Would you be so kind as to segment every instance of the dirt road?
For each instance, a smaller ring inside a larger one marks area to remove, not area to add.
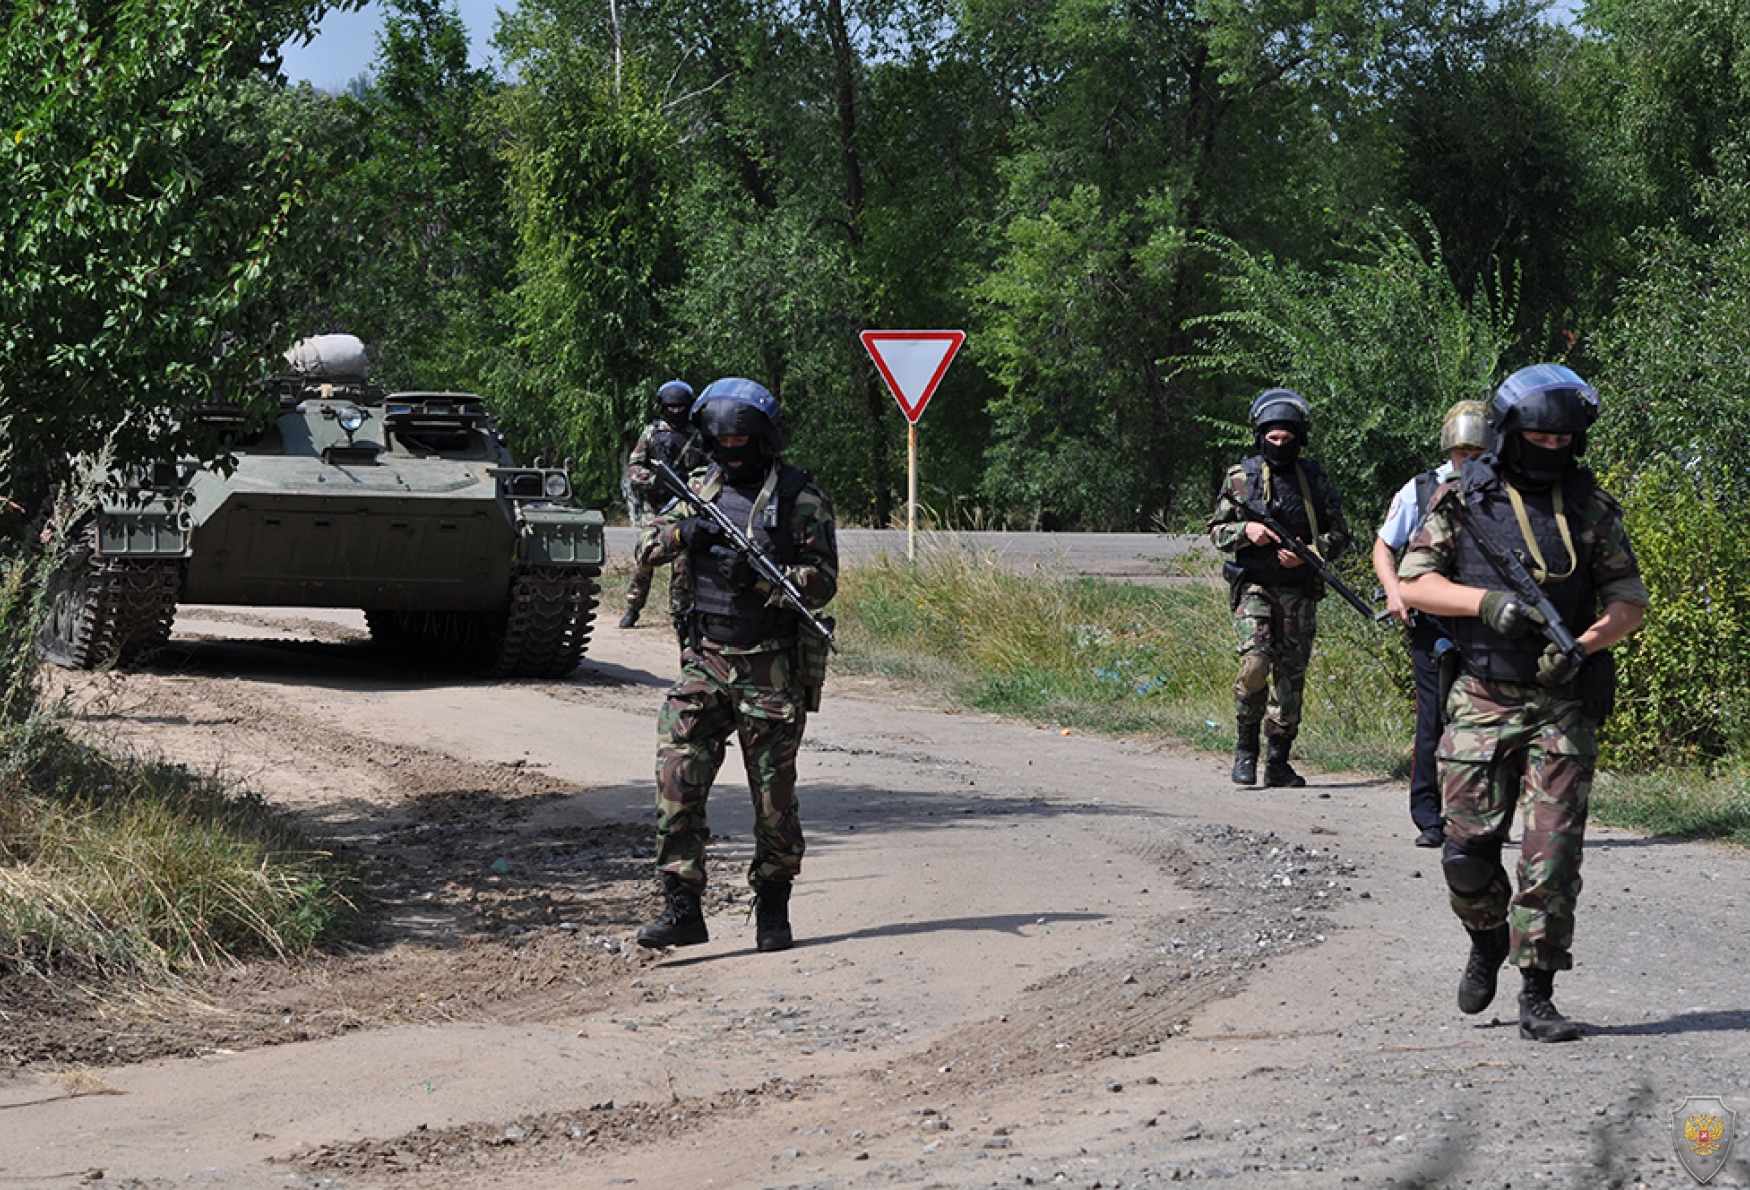
[[[1235,790],[1220,760],[1151,741],[1092,738],[964,712],[879,680],[835,679],[802,752],[802,801],[811,848],[792,908],[798,948],[761,956],[745,916],[750,814],[733,752],[715,796],[710,944],[653,958],[627,943],[655,904],[649,866],[655,709],[675,663],[672,639],[659,629],[600,629],[585,666],[566,682],[494,685],[388,666],[364,646],[362,619],[313,613],[183,609],[175,648],[150,672],[67,681],[90,730],[230,775],[311,821],[369,866],[390,913],[360,953],[214,974],[169,1002],[44,1004],[0,1024],[0,1186],[546,1188],[600,1187],[1133,1186],[1205,1181],[1234,1186],[1692,1186],[1672,1144],[1672,1113],[1686,1096],[1713,1095],[1750,1114],[1750,994],[1744,968],[1750,860],[1711,845],[1593,832],[1574,971],[1558,981],[1558,1004],[1589,1027],[1579,1043],[1541,1047],[1517,1038],[1511,972],[1493,1009],[1470,1019],[1452,1001],[1464,949],[1431,852],[1413,848],[1402,789],[1342,774],[1316,774],[1306,790]],[[1750,1185],[1750,1140],[1710,1186]]]

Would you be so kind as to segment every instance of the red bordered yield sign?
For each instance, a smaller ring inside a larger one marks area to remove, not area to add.
[[[893,330],[860,332],[863,344],[909,422],[915,425],[965,338],[964,331]]]

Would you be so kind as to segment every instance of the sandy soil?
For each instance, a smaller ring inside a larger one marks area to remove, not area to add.
[[[151,1001],[11,989],[0,1005],[0,1187],[593,1187],[1134,1186],[1205,1181],[1234,1186],[1692,1186],[1672,1143],[1673,1111],[1692,1094],[1750,1112],[1750,981],[1744,976],[1750,859],[1711,845],[1593,832],[1574,971],[1559,980],[1557,1003],[1588,1026],[1578,1043],[1543,1047],[1518,1039],[1511,972],[1494,1007],[1473,1019],[1453,1005],[1465,940],[1446,907],[1435,854],[1412,847],[1403,789],[1342,774],[1315,774],[1306,790],[1235,790],[1221,760],[1148,739],[1101,739],[964,712],[883,680],[835,677],[802,753],[802,796],[811,852],[791,908],[799,946],[779,955],[754,952],[745,883],[751,813],[733,752],[714,799],[710,944],[656,956],[629,945],[633,929],[657,907],[650,869],[655,711],[676,659],[664,630],[600,628],[585,665],[565,682],[494,685],[389,663],[366,647],[360,617],[294,611],[183,609],[174,647],[148,671],[64,681],[90,732],[226,774],[300,816],[366,867],[387,910],[378,934],[348,953],[222,971]],[[1750,1140],[1710,1186],[1750,1185]]]

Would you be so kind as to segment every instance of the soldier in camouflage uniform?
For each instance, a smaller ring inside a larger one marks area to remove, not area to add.
[[[1240,667],[1234,690],[1237,737],[1232,779],[1236,785],[1256,783],[1261,727],[1269,742],[1263,783],[1268,787],[1301,787],[1306,782],[1288,763],[1301,720],[1304,685],[1316,630],[1316,611],[1325,584],[1296,554],[1280,545],[1276,534],[1253,518],[1262,510],[1328,561],[1333,561],[1348,547],[1350,537],[1337,492],[1319,463],[1300,456],[1310,433],[1310,415],[1305,399],[1290,389],[1268,389],[1254,401],[1250,413],[1259,453],[1228,469],[1209,526],[1215,548],[1233,557],[1224,567],[1239,643]]]
[[[673,562],[675,590],[686,603],[680,679],[668,692],[658,723],[658,867],[664,886],[666,911],[638,933],[638,943],[653,948],[703,943],[708,937],[700,899],[706,881],[707,799],[732,731],[739,739],[755,810],[755,848],[748,879],[756,894],[756,946],[763,952],[792,946],[787,902],[805,850],[795,789],[797,755],[809,711],[817,705],[818,687],[804,687],[798,665],[800,618],[759,581],[744,558],[725,545],[716,525],[679,501],[644,528],[637,555],[642,564]],[[747,379],[731,378],[708,385],[693,407],[693,421],[700,427],[713,465],[692,480],[697,499],[715,504],[784,570],[811,609],[825,605],[836,592],[838,563],[832,506],[808,474],[779,460],[778,403],[765,388]]]
[[[1478,1014],[1493,1001],[1499,966],[1506,958],[1521,969],[1520,1035],[1538,1041],[1572,1041],[1580,1030],[1552,1004],[1554,974],[1568,969],[1598,728],[1614,690],[1614,669],[1607,649],[1639,627],[1649,598],[1625,531],[1620,507],[1577,462],[1598,409],[1598,393],[1565,366],[1542,364],[1518,370],[1496,392],[1491,407],[1496,450],[1466,463],[1459,479],[1442,486],[1398,567],[1406,604],[1443,618],[1462,653],[1462,670],[1448,697],[1438,763],[1446,828],[1442,866],[1452,907],[1469,932],[1470,952],[1457,990],[1460,1011]],[[1480,533],[1519,556],[1588,657],[1576,662],[1535,629],[1542,620],[1511,593],[1474,540]],[[1517,893],[1499,858],[1517,807],[1524,805]]]
[[[663,384],[656,393],[660,416],[645,428],[628,457],[627,478],[632,496],[635,527],[642,528],[667,502],[658,483],[653,463],[664,461],[685,477],[704,465],[705,459],[698,431],[689,421],[695,392],[685,381],[672,380]],[[627,594],[627,609],[618,626],[623,629],[634,628],[648,599],[655,567],[636,562]],[[673,599],[671,575],[671,605]]]

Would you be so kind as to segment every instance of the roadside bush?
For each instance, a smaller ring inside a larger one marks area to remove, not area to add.
[[[1604,764],[1627,769],[1706,763],[1744,750],[1750,741],[1750,528],[1730,508],[1710,480],[1673,458],[1655,458],[1633,479],[1607,479],[1606,487],[1621,493],[1629,533],[1653,602],[1642,629],[1622,646],[1617,713],[1606,730]]]
[[[231,792],[216,778],[198,776],[179,766],[118,756],[81,743],[67,732],[62,708],[41,699],[35,644],[40,569],[53,565],[53,555],[0,557],[0,851],[0,984],[23,973],[44,977],[154,977],[256,954],[285,955],[304,951],[344,933],[356,918],[356,876],[256,796]]]

